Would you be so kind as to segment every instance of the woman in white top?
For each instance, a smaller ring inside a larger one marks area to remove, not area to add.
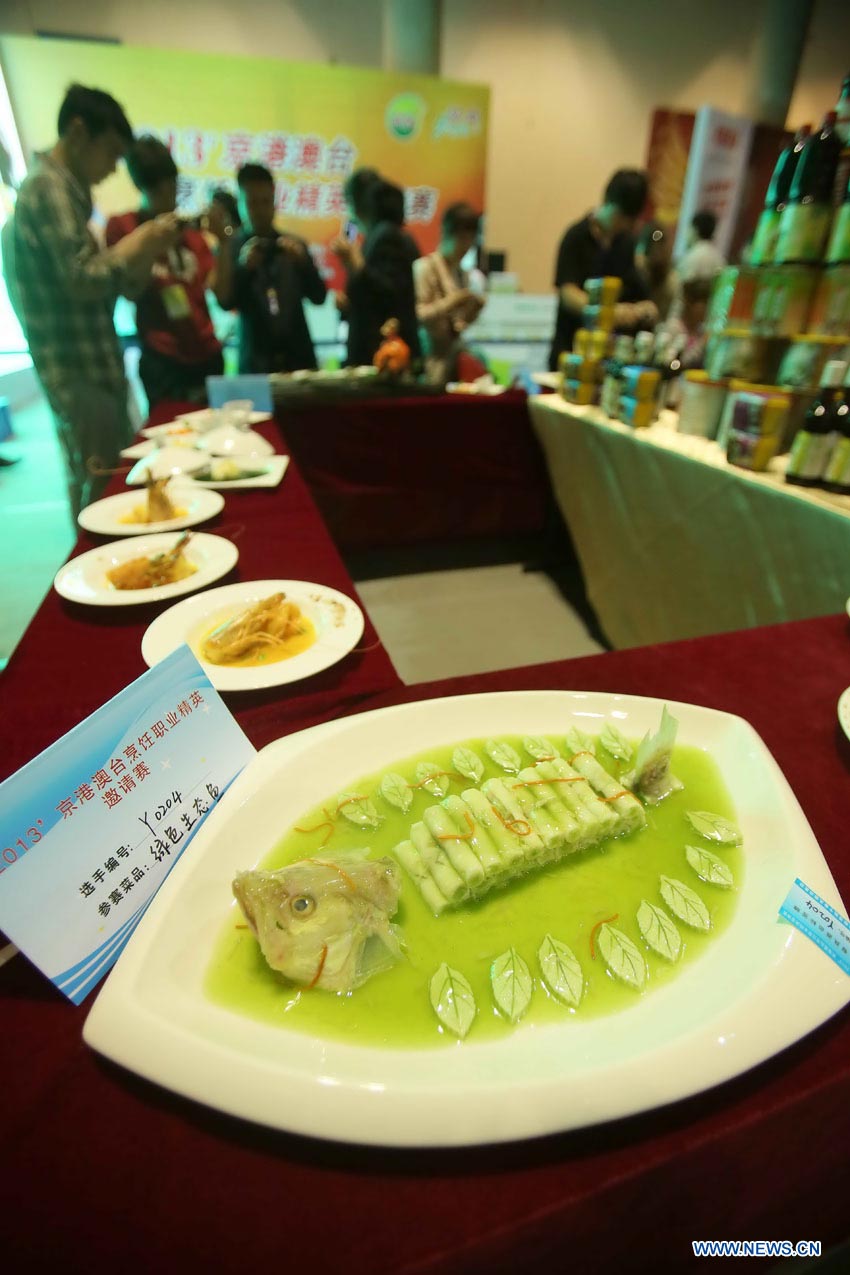
[[[437,251],[415,261],[413,266],[416,295],[416,314],[419,322],[428,380],[435,384],[444,384],[453,378],[455,361],[462,346],[462,333],[478,315],[484,304],[484,299],[469,288],[469,276],[461,267],[460,262],[478,240],[480,221],[479,214],[467,203],[454,203],[445,210],[441,224],[441,241]]]

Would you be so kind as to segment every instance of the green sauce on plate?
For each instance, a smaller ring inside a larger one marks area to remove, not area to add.
[[[704,884],[688,865],[684,847],[699,840],[685,818],[686,810],[708,810],[735,820],[735,812],[713,760],[698,748],[676,747],[671,770],[685,785],[657,807],[647,807],[648,828],[536,871],[476,902],[432,916],[405,873],[399,909],[394,919],[406,941],[406,958],[346,996],[294,988],[268,967],[236,904],[216,946],[206,981],[206,994],[219,1005],[252,1019],[358,1045],[403,1048],[460,1046],[440,1025],[429,1002],[429,980],[444,960],[467,977],[474,991],[479,1013],[464,1043],[498,1039],[515,1029],[495,1009],[489,977],[491,962],[512,945],[525,960],[535,980],[531,1004],[521,1024],[583,1020],[633,1007],[699,958],[730,923],[744,876],[744,849],[708,845],[732,869],[734,889],[721,889]],[[378,795],[381,772],[347,785],[347,791],[370,795],[385,820],[376,831],[362,831],[340,817],[325,849],[320,846],[328,827],[309,833],[289,830],[260,866],[271,870],[312,854],[330,858],[341,850],[370,846],[372,858],[389,855],[436,797],[418,788],[410,811],[403,815]],[[680,880],[695,890],[709,908],[712,925],[708,934],[696,933],[673,917],[683,941],[683,955],[672,965],[649,949],[641,937],[635,916],[643,898],[663,907],[658,885],[661,873]],[[590,939],[594,925],[617,914],[616,926],[629,936],[645,956],[649,977],[642,993],[622,985],[608,972],[598,951],[591,960]],[[537,952],[547,933],[567,944],[579,960],[586,981],[580,1006],[574,1010],[555,999],[542,982]],[[387,766],[413,784],[417,762],[430,761],[449,771],[456,742]],[[488,758],[483,740],[464,741],[486,765],[484,779],[504,775]],[[320,805],[298,817],[297,826],[308,829],[326,820]],[[615,777],[625,768],[598,748],[601,762]],[[530,763],[520,737],[503,737]],[[467,779],[452,781],[450,792],[459,793],[472,784]],[[563,755],[563,740],[552,739]]]

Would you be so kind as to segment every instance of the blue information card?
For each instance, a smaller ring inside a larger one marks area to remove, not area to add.
[[[256,753],[187,646],[181,647],[0,785],[0,929],[75,1003],[80,1003],[114,963],[167,874],[226,788]]]

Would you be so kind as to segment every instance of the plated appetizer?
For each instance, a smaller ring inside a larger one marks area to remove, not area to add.
[[[660,727],[636,748],[611,721],[594,737],[572,728],[563,738],[532,736],[463,741],[402,761],[333,795],[298,820],[262,869],[238,873],[233,888],[242,912],[224,934],[208,978],[208,994],[243,1013],[308,1031],[371,1043],[419,1046],[467,1037],[489,1039],[524,1019],[545,1023],[569,1013],[589,1017],[628,1007],[692,962],[731,920],[742,875],[741,837],[727,795],[710,758],[699,750],[675,747],[676,722],[665,709]]]
[[[261,600],[222,623],[217,624],[203,640],[200,647],[202,658],[212,664],[236,667],[254,667],[286,659],[308,648],[316,639],[316,632],[313,624],[294,602],[288,601],[284,593],[279,592]]]
[[[184,556],[184,549],[191,537],[192,532],[185,532],[170,550],[132,558],[113,567],[106,573],[109,583],[117,590],[142,590],[168,585],[187,578],[197,571],[197,567]]]

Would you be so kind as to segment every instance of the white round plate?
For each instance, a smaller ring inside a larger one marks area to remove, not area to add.
[[[838,719],[846,735],[850,740],[850,686],[842,694],[838,702]]]
[[[678,743],[709,752],[730,794],[746,846],[746,869],[732,921],[711,948],[673,981],[618,1014],[520,1026],[505,1038],[422,1049],[381,1048],[297,1031],[240,1015],[210,1000],[204,983],[231,906],[233,874],[262,861],[289,825],[331,793],[428,747],[499,734],[562,736],[573,726],[596,735],[611,720],[631,739],[657,728],[662,702],[637,696],[550,690],[459,696],[378,709],[283,739],[262,750],[232,783],[164,882],[107,980],[85,1024],[84,1039],[99,1052],[150,1080],[228,1113],[290,1132],[349,1142],[401,1146],[475,1145],[561,1132],[651,1110],[720,1084],[773,1056],[822,1024],[850,1001],[850,980],[816,945],[777,914],[796,877],[842,912],[842,900],[808,823],[781,771],[755,730],[740,717],[695,705],[669,704],[679,723]]]
[[[167,423],[145,427],[140,431],[142,438],[149,440],[161,440],[172,445],[189,446],[194,446],[199,436],[199,430],[181,418]]]
[[[194,485],[186,485],[169,487],[168,494],[175,508],[185,510],[184,514],[170,519],[147,523],[130,523],[124,520],[137,508],[145,505],[146,495],[137,491],[126,491],[93,503],[82,510],[78,517],[78,524],[87,531],[104,535],[139,535],[184,529],[203,523],[218,514],[224,505],[224,499],[219,492]]]
[[[221,426],[202,436],[197,447],[218,456],[231,457],[254,457],[274,455],[274,448],[267,440],[252,430],[242,430],[229,426]]]
[[[139,460],[130,471],[126,479],[127,486],[143,485],[151,472],[155,478],[163,478],[169,476],[190,475],[208,463],[208,458],[201,452],[193,448],[169,446],[153,451]]]
[[[195,533],[186,548],[186,558],[198,568],[195,573],[176,583],[140,590],[118,590],[108,581],[106,573],[113,567],[132,558],[166,551],[174,546],[178,534],[171,532],[132,537],[103,545],[71,560],[62,567],[54,579],[54,587],[61,596],[71,601],[94,606],[113,606],[140,605],[173,598],[202,588],[225,575],[238,561],[238,550],[232,542],[222,537],[204,533]]]
[[[293,580],[260,580],[224,586],[181,602],[162,614],[149,626],[142,640],[142,655],[149,667],[157,664],[183,643],[188,643],[215,688],[221,691],[253,690],[297,681],[321,671],[342,659],[358,642],[363,632],[364,620],[361,610],[348,596],[326,586]],[[303,611],[316,627],[317,639],[310,648],[292,657],[263,667],[241,668],[211,664],[201,659],[200,646],[201,639],[215,624],[224,622],[258,601],[281,591]]]

